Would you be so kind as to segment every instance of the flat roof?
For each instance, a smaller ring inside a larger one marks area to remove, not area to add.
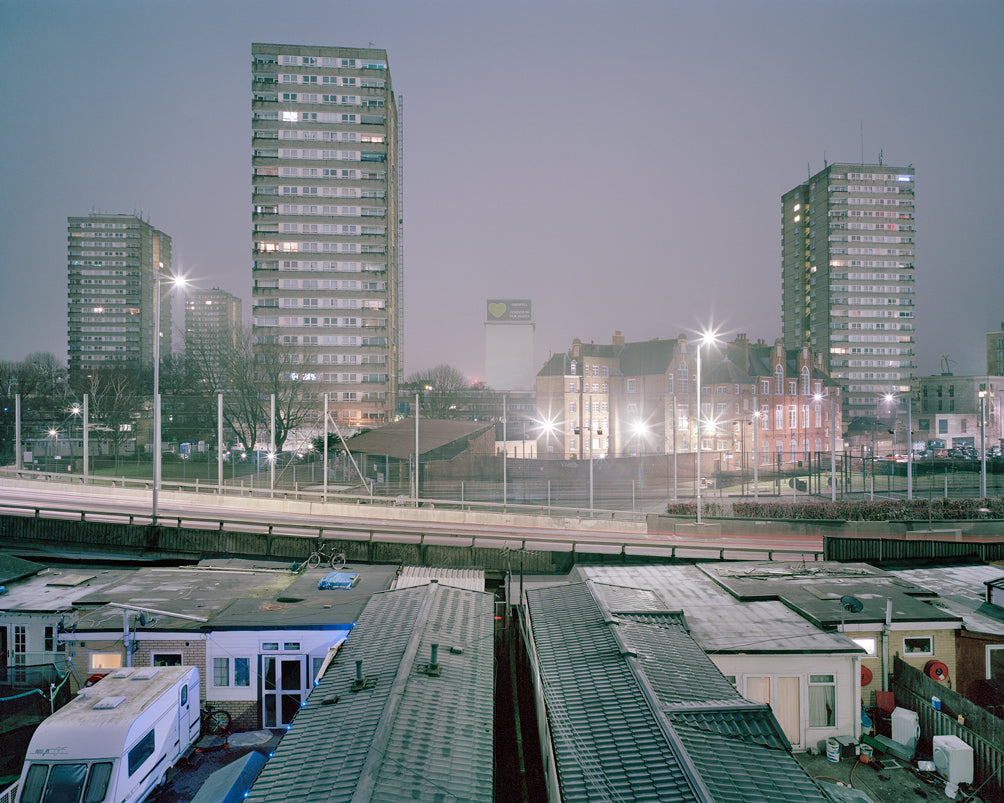
[[[122,609],[110,603],[150,609],[168,614],[155,614],[139,631],[320,628],[350,627],[356,620],[372,594],[389,588],[398,570],[395,565],[346,564],[342,572],[359,576],[352,588],[318,590],[318,584],[330,568],[307,569],[298,574],[289,570],[290,564],[260,562],[249,566],[238,563],[205,561],[197,565],[184,567],[153,567],[139,570],[119,583],[107,586],[82,598],[77,631],[122,631]],[[172,613],[205,619],[201,621],[172,617]]]

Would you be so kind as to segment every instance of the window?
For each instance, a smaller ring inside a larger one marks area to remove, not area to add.
[[[775,367],[775,393],[779,394],[783,393],[783,369],[780,364]]]
[[[632,378],[626,379],[626,392],[631,393],[636,392],[636,379]]]
[[[112,762],[98,762],[92,764],[83,799],[83,803],[100,803],[105,800],[107,789],[111,774]]]
[[[236,657],[234,660],[234,686],[239,687],[250,687],[250,659],[246,657]]]
[[[933,641],[931,636],[916,636],[912,637],[904,637],[903,644],[903,650],[905,655],[933,655]]]
[[[226,687],[230,685],[230,681],[229,658],[223,657],[217,657],[213,659],[213,685],[217,687]]]
[[[121,653],[91,653],[89,657],[89,671],[93,673],[98,672],[121,668],[122,664],[122,657]]]
[[[835,725],[835,697],[836,687],[834,675],[810,675],[808,687],[809,701],[809,727],[831,727]]]
[[[155,746],[155,731],[151,729],[128,753],[128,772],[131,777],[154,752]]]
[[[178,653],[153,653],[152,658],[152,666],[182,666],[182,654]]]
[[[674,375],[671,373],[667,374],[666,383],[667,393],[671,394],[675,393],[674,388]]]
[[[760,379],[760,394],[765,395],[770,394],[770,383],[769,379]]]

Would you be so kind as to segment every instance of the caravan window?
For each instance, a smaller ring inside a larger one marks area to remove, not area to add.
[[[83,799],[83,803],[100,803],[105,799],[111,774],[112,766],[112,762],[100,762],[92,764],[90,773],[85,790]]]
[[[128,752],[128,773],[131,777],[154,752],[155,746],[155,735],[154,730],[151,730]]]
[[[21,797],[22,803],[59,803],[63,801],[74,801],[79,799],[87,771],[87,763],[63,764],[54,764],[48,777],[48,783],[44,783],[49,765],[44,764],[32,764],[27,775]]]
[[[40,763],[32,763],[29,767],[25,779],[20,800],[24,803],[36,803],[40,800],[48,770],[48,764]]]

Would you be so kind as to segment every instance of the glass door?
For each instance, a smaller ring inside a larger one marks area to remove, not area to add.
[[[307,691],[305,683],[306,673],[306,661],[304,655],[266,655],[261,657],[262,663],[262,715],[263,726],[267,728],[282,727],[289,724],[301,706]]]

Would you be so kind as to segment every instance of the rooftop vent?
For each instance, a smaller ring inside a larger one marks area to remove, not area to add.
[[[108,710],[117,708],[120,705],[126,700],[126,696],[116,696],[112,697],[106,697],[101,699],[94,704],[93,708],[97,710],[99,709]]]

